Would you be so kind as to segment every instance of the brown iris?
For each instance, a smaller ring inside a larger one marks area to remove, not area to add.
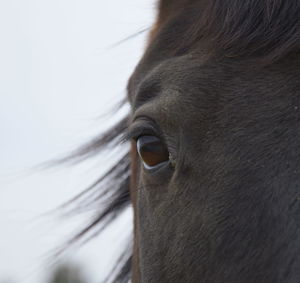
[[[140,136],[137,140],[137,149],[140,156],[144,164],[147,169],[152,168],[160,164],[169,160],[169,154],[168,150],[166,146],[158,137],[154,136],[144,135],[146,136]]]

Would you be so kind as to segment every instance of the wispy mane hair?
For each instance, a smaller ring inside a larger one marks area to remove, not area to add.
[[[93,218],[75,235],[67,242],[65,247],[57,252],[56,256],[59,256],[66,248],[75,244],[80,246],[95,237],[100,233],[121,214],[130,204],[129,188],[130,182],[130,160],[129,151],[126,146],[123,150],[117,151],[118,158],[108,171],[102,175],[81,193],[62,206],[62,210],[65,214],[70,215],[96,208],[96,212]],[[72,153],[65,158],[55,161],[54,164],[77,163],[101,154],[104,149],[113,149],[118,145],[122,145],[122,141],[127,125],[128,117],[126,116],[108,130],[77,150]],[[132,226],[121,236],[127,240],[123,250],[121,250],[117,262],[104,282],[127,283],[130,278],[131,268],[132,245],[133,241],[132,236]]]
[[[300,0],[211,0],[205,1],[189,1],[190,14],[192,15],[188,29],[185,33],[185,39],[181,41],[183,45],[179,48],[189,49],[197,46],[198,41],[204,42],[210,52],[214,55],[222,55],[226,57],[254,57],[263,59],[267,64],[272,63],[282,58],[291,53],[299,53],[300,49]]]

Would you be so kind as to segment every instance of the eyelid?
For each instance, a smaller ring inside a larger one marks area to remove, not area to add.
[[[137,140],[140,136],[145,135],[152,135],[157,136],[159,137],[154,130],[148,127],[146,127],[141,125],[137,127],[129,127],[124,134],[121,141],[126,142],[133,139],[133,140]]]
[[[155,125],[155,123],[147,119],[141,119],[134,121],[126,130],[122,138],[123,143],[132,139],[137,140],[140,136],[144,135],[148,135],[155,136],[161,139],[162,139],[162,136]]]
[[[150,130],[149,132],[149,129],[142,127],[138,127],[140,128],[132,128],[134,129],[128,128],[122,138],[122,141],[125,142],[126,142],[133,139],[133,140],[137,140],[140,136],[145,135],[156,135]]]

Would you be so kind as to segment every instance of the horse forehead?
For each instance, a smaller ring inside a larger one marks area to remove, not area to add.
[[[152,65],[151,62],[144,62],[134,73],[129,82],[128,92],[129,98],[132,104],[145,92],[150,100],[152,95],[155,96],[170,90],[186,91],[187,89],[191,90],[197,86],[204,86],[209,81],[218,75],[222,76],[221,73],[216,71],[216,67],[212,67],[201,55],[196,55],[188,55],[167,59]]]
[[[181,87],[186,84],[194,78],[199,78],[203,74],[202,69],[206,68],[201,59],[192,56],[187,55],[181,57],[173,58],[169,59],[158,64],[152,69],[151,69],[140,83],[140,87],[146,84],[150,84],[151,82],[160,84],[162,88]]]

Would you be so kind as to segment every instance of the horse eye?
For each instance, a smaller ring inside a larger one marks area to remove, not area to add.
[[[146,136],[140,136],[137,140],[137,149],[138,153],[142,160],[146,169],[150,169],[156,166],[169,160],[169,153],[167,148],[165,145],[158,137],[154,136],[144,135]]]

